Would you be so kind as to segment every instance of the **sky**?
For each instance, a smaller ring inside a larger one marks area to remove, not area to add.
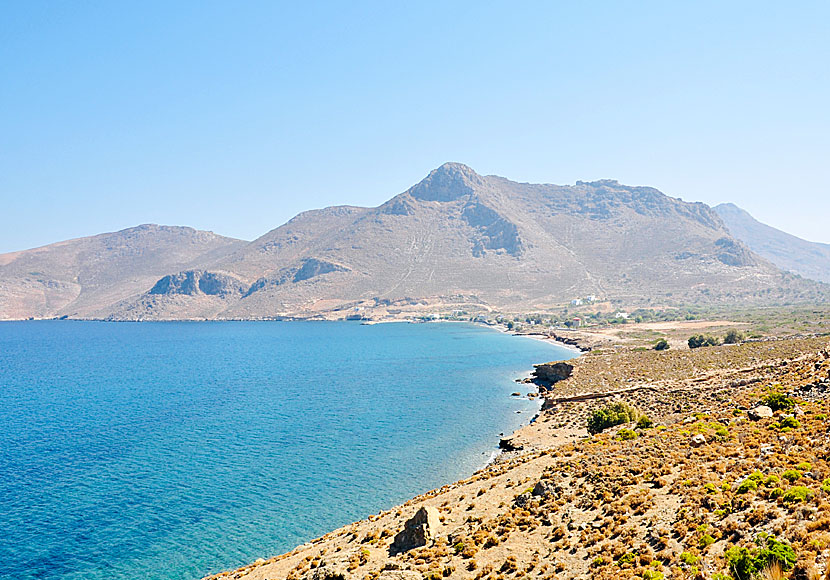
[[[516,181],[564,184],[608,178],[632,185],[651,185],[672,196],[707,203],[734,202],[765,223],[813,241],[830,242],[830,2],[817,2],[521,2],[244,2],[0,1],[0,253],[147,223],[185,225],[251,240],[307,209],[340,204],[375,206],[410,187],[444,161],[464,162],[481,174],[498,174]]]

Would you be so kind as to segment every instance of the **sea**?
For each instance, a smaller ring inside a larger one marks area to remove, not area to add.
[[[402,503],[416,495],[470,475],[494,457],[500,437],[532,420],[540,403],[510,394],[532,390],[514,380],[528,376],[534,363],[571,358],[575,353],[550,343],[466,323],[394,324],[363,325],[357,322],[156,322],[29,321],[0,323],[0,578],[51,580],[146,579],[189,580],[279,554],[338,527]]]

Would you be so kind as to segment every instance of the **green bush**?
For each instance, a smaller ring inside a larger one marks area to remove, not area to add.
[[[736,580],[750,580],[772,564],[776,563],[785,571],[793,568],[797,559],[794,551],[790,545],[767,536],[764,548],[750,550],[745,547],[739,547],[735,546],[727,550],[725,554],[730,571]]]
[[[739,331],[734,329],[730,329],[726,334],[723,343],[726,344],[738,344],[742,342],[745,338],[744,334]]]
[[[777,475],[772,474],[768,476],[764,482],[764,485],[769,488],[770,487],[776,487],[777,485],[780,480]]]
[[[754,560],[752,552],[748,549],[744,547],[738,547],[736,546],[728,549],[725,553],[730,572],[736,580],[749,580],[758,573]]]
[[[795,482],[802,477],[802,473],[795,469],[789,469],[783,472],[782,477],[791,483]]]
[[[622,429],[618,432],[617,439],[621,441],[626,441],[635,439],[639,436],[637,434],[634,430],[628,429]]]
[[[719,424],[715,424],[713,427],[715,434],[716,438],[720,441],[725,441],[729,438],[730,434],[728,429],[726,426]]]
[[[782,417],[778,422],[773,424],[773,427],[782,430],[786,429],[787,430],[796,429],[800,427],[800,422],[794,417],[789,416],[787,417]]]
[[[655,350],[660,351],[664,350],[668,350],[670,347],[669,343],[664,339],[659,339],[655,344],[653,348]]]
[[[594,434],[598,433],[610,427],[637,421],[642,415],[637,409],[623,402],[616,402],[601,409],[597,409],[592,412],[587,425],[589,433]]]
[[[738,494],[742,494],[757,490],[758,486],[757,481],[752,479],[746,479],[736,488],[735,493]]]
[[[830,493],[830,478],[826,478],[823,482],[821,486],[821,490],[826,493]]]
[[[794,486],[784,492],[781,497],[783,502],[786,504],[799,503],[805,502],[812,495],[812,491],[805,486]]]
[[[796,469],[797,469],[803,472],[807,472],[811,471],[813,465],[809,462],[804,461],[796,465]]]
[[[633,564],[635,560],[635,554],[630,552],[625,554],[624,554],[618,558],[617,563],[618,566],[622,567]]]
[[[791,398],[779,392],[774,392],[762,399],[762,403],[770,408],[774,411],[788,410],[795,406],[795,401]]]
[[[719,340],[713,336],[700,334],[698,335],[694,335],[689,338],[687,342],[690,349],[709,346],[715,346],[719,345]]]
[[[784,542],[779,541],[769,536],[766,540],[766,547],[760,550],[756,556],[756,566],[760,571],[770,566],[771,564],[776,563],[780,565],[782,569],[789,570],[793,568],[797,560],[796,554],[791,546]]]
[[[639,429],[649,429],[653,427],[653,422],[648,416],[644,415],[638,419],[636,426]]]

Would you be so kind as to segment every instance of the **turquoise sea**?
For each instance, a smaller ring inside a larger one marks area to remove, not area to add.
[[[110,323],[53,321],[0,323],[0,577],[38,580],[191,579],[277,554],[342,525],[390,507],[417,494],[468,475],[485,464],[495,451],[500,436],[531,420],[538,404],[509,396],[520,387],[512,379],[528,375],[533,363],[569,358],[573,353],[553,345],[466,324],[387,324],[368,326],[347,322]]]

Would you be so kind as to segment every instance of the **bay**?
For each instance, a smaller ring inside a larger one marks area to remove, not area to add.
[[[512,379],[529,374],[533,363],[570,358],[573,352],[554,345],[469,324],[384,324],[368,326],[350,322],[219,322],[117,323],[47,321],[0,323],[0,523],[0,577],[23,579],[192,579],[280,553],[342,525],[396,505],[417,494],[464,477],[483,466],[495,451],[500,432],[509,433],[531,419],[539,404],[509,395],[519,388]]]

